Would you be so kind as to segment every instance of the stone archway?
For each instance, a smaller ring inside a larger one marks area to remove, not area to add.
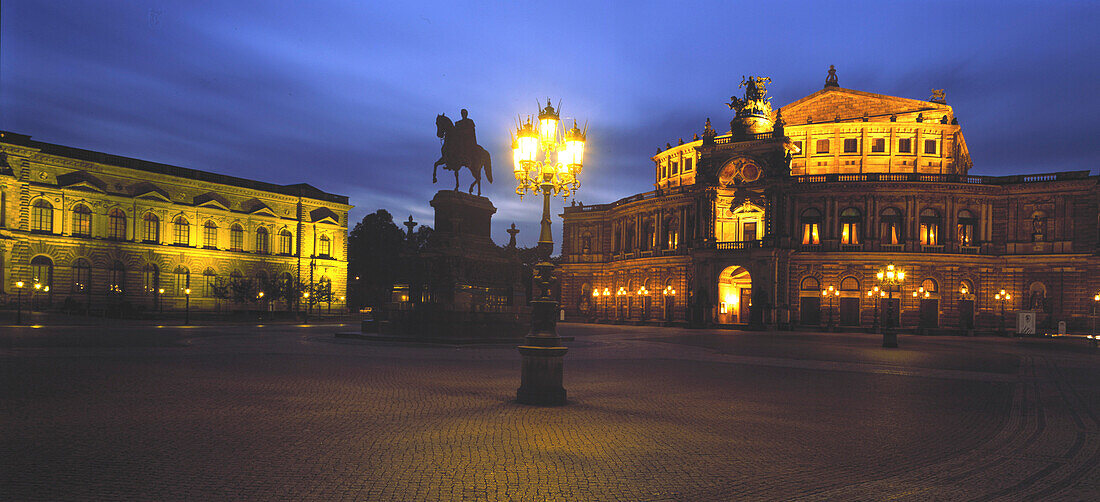
[[[718,278],[718,303],[717,320],[718,324],[748,324],[750,320],[752,289],[752,282],[750,273],[746,268],[732,264],[722,270]]]

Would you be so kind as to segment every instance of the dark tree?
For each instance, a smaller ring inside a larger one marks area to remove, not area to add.
[[[405,235],[394,222],[392,216],[383,208],[373,213],[366,215],[361,222],[357,223],[349,235],[349,281],[352,287],[349,291],[349,303],[357,307],[367,306],[378,307],[389,301],[395,279],[400,276],[402,263],[401,252],[406,249]],[[423,227],[413,235],[417,239],[423,232],[425,237],[431,233],[429,229],[426,234]]]

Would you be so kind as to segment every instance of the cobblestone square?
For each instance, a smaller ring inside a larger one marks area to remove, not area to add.
[[[4,328],[0,335],[2,438],[0,442],[1,498],[9,500],[302,500],[1094,500],[1100,497],[1100,355],[1022,346],[1012,339],[901,336],[899,350],[882,349],[877,335],[734,331],[563,324],[561,334],[575,336],[565,362],[570,404],[556,409],[514,404],[520,360],[513,346],[417,346],[333,338],[336,326],[56,328]]]

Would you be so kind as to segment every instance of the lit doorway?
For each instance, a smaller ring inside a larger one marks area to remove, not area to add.
[[[718,324],[749,324],[751,301],[751,278],[749,272],[741,266],[729,266],[720,273],[718,288],[719,295]]]

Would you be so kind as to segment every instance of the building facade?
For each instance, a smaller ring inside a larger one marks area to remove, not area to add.
[[[291,301],[289,291],[324,291],[333,308],[343,308],[346,298],[348,197],[326,193],[306,184],[278,185],[36,141],[16,133],[0,132],[0,282],[7,303],[32,302],[38,306],[72,306],[98,310],[124,304],[138,310],[182,310],[189,302],[190,309],[209,310],[237,308],[224,298],[226,284],[248,285],[257,308],[298,308],[306,303]]]
[[[927,102],[841,88],[832,70],[823,89],[773,111],[765,87],[769,79],[748,78],[743,97],[733,97],[728,105],[734,114],[729,133],[718,135],[707,119],[701,136],[659,149],[653,157],[656,189],[607,204],[565,207],[561,273],[563,307],[573,320],[632,322],[688,322],[694,325],[725,325],[871,328],[879,324],[951,332],[1013,330],[1018,311],[1034,311],[1039,330],[1053,330],[1064,320],[1070,330],[1089,330],[1100,285],[1098,177],[1081,171],[1012,176],[971,176],[971,159],[959,122],[940,90]],[[906,272],[902,284],[889,287],[876,276],[889,265]]]

